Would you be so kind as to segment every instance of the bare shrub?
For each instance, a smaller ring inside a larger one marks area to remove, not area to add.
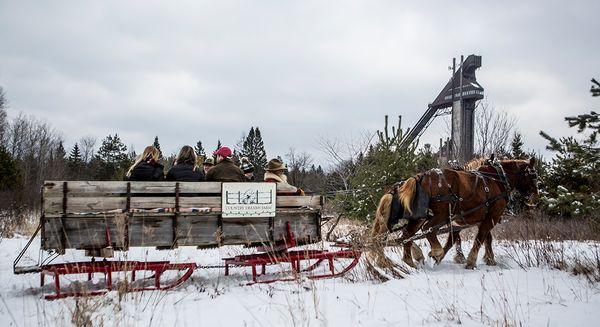
[[[598,223],[593,217],[589,217],[577,219],[562,219],[549,216],[540,211],[528,211],[515,216],[505,216],[503,222],[494,228],[493,232],[495,239],[514,240],[541,240],[554,241],[577,240],[591,240],[600,241],[600,235],[594,225]]]

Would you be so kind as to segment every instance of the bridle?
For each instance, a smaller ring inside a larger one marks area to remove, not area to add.
[[[530,179],[535,186],[533,187],[536,188],[537,186],[538,174],[534,167],[527,166],[524,170],[520,170],[516,173],[507,173],[499,160],[492,160],[488,159],[485,164],[493,167],[496,171],[496,173],[478,172],[482,174],[493,180],[497,181],[504,185],[505,189],[505,193],[510,193],[512,189],[507,175],[517,176],[517,179]],[[534,195],[534,191],[530,189],[521,192],[518,187],[516,188],[525,198],[530,199]],[[496,175],[499,179],[494,178]]]

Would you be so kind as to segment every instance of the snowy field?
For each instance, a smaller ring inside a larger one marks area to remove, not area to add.
[[[365,326],[463,325],[587,326],[596,324],[600,319],[600,288],[598,283],[591,283],[584,277],[536,263],[531,254],[536,245],[508,243],[495,244],[498,266],[488,267],[480,260],[477,270],[467,270],[451,261],[452,253],[438,266],[428,262],[405,278],[379,283],[367,279],[364,266],[360,265],[344,278],[317,281],[305,280],[248,286],[243,286],[248,280],[247,271],[241,268],[232,269],[232,276],[224,277],[222,269],[198,269],[190,280],[174,290],[163,292],[128,293],[120,299],[116,291],[105,296],[47,301],[41,297],[52,292],[51,278],[46,279],[48,284],[41,290],[38,274],[12,275],[12,263],[17,253],[26,243],[27,239],[19,237],[12,239],[2,239],[0,245],[1,267],[1,280],[0,326],[41,326],[70,325],[90,319],[94,326]],[[194,262],[204,265],[220,265],[220,258],[251,251],[240,247],[224,247],[219,249],[203,250],[184,248],[173,251],[157,251],[153,249],[137,249],[128,254],[128,260],[170,260],[176,262]],[[567,242],[541,245],[566,262],[584,258],[597,258],[599,245],[595,243]],[[73,251],[64,256],[68,260],[84,259],[80,253]],[[27,256],[37,260],[38,239]]]

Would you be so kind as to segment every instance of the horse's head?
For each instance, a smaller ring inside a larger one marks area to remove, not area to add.
[[[512,187],[514,188],[526,198],[526,205],[534,208],[539,200],[538,185],[538,175],[535,168],[536,158],[531,158],[528,160],[501,160],[500,163]]]

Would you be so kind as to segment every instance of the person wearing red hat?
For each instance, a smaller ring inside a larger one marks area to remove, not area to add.
[[[207,172],[206,181],[236,182],[246,182],[247,180],[242,170],[233,162],[231,158],[232,154],[232,150],[228,147],[221,147],[216,151],[212,154],[216,157],[217,164]]]

